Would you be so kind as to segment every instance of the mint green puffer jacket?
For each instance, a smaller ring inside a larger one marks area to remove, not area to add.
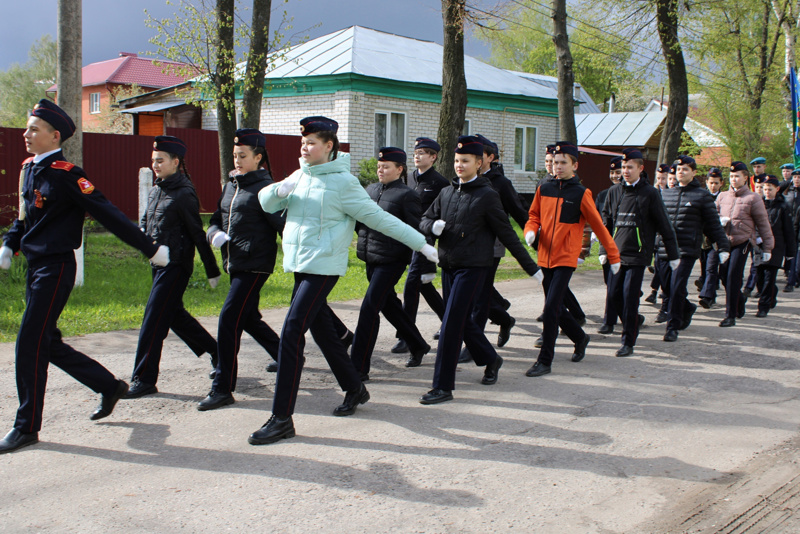
[[[320,165],[310,166],[300,160],[301,168],[286,179],[298,180],[294,190],[285,198],[278,197],[277,192],[280,182],[266,187],[259,192],[259,201],[265,212],[274,213],[286,209],[286,223],[282,238],[284,271],[324,275],[345,276],[348,263],[348,249],[353,239],[355,223],[358,221],[418,251],[426,244],[424,236],[415,229],[404,223],[378,206],[368,195],[357,179],[350,172],[350,154],[340,153],[337,159]]]

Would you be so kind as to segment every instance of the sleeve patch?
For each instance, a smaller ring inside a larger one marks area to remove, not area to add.
[[[75,166],[75,165],[69,162],[65,161],[56,161],[51,164],[51,168],[68,171],[72,170]]]
[[[93,185],[87,179],[82,177],[83,178],[78,179],[77,182],[83,194],[91,194],[95,189]]]

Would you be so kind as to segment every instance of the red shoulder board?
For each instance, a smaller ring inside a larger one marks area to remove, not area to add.
[[[51,164],[51,168],[68,171],[72,170],[75,166],[75,165],[69,162],[65,161],[56,161]]]
[[[78,184],[83,194],[91,194],[95,189],[93,185],[85,178],[82,177],[77,180],[77,184]]]
[[[23,166],[32,162],[33,162],[34,158],[35,157],[27,157],[22,163]]]

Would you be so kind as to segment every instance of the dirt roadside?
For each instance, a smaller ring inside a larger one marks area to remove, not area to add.
[[[614,358],[620,338],[596,334],[605,295],[600,272],[578,273],[571,286],[587,312],[592,340],[584,362],[570,363],[571,344],[560,338],[552,375],[528,379],[523,373],[535,360],[542,292],[533,279],[498,284],[518,321],[508,346],[498,352],[506,359],[496,386],[480,386],[482,370],[468,364],[459,371],[455,402],[423,407],[416,400],[431,387],[433,355],[429,355],[418,369],[405,369],[405,358],[389,354],[395,335],[384,320],[368,386],[373,399],[347,419],[329,415],[343,397],[309,335],[306,366],[295,416],[298,437],[271,446],[252,447],[245,438],[267,420],[275,377],[265,372],[266,354],[246,335],[240,355],[240,377],[234,406],[201,414],[194,406],[209,390],[208,360],[199,360],[173,335],[166,341],[158,395],[120,403],[112,416],[96,424],[88,420],[98,397],[57,369],[51,368],[40,444],[0,458],[0,531],[212,532],[249,530],[295,532],[737,532],[750,525],[748,532],[798,532],[795,521],[800,413],[800,293],[779,294],[779,306],[765,319],[756,319],[752,311],[734,328],[718,328],[723,310],[700,311],[676,344],[662,342],[663,325],[654,325],[655,307],[642,307],[647,320],[632,358]],[[126,379],[132,369],[136,330],[75,337],[69,341]],[[17,403],[13,368],[13,343],[0,345],[0,418],[10,429]],[[347,325],[355,326],[359,301],[333,305]],[[439,327],[436,319],[423,304],[419,324],[427,338]],[[286,310],[266,310],[265,319],[278,331]],[[214,317],[202,321],[212,333],[216,329]],[[493,342],[498,328],[488,327]]]

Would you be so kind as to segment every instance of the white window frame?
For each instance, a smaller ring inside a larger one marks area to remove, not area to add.
[[[514,168],[515,172],[526,173],[536,172],[538,165],[538,127],[530,125],[520,124],[515,125],[514,154]],[[532,146],[533,162],[527,161],[526,155],[529,151],[528,149],[529,145],[528,132],[531,128],[534,132],[533,147]],[[521,128],[523,137],[521,151],[522,151],[520,164],[517,163],[517,133]],[[526,170],[526,166],[530,166],[530,170]]]
[[[375,118],[379,115],[384,115],[386,118],[386,128],[384,132],[385,146],[395,146],[405,151],[406,149],[406,142],[408,127],[408,117],[406,111],[379,109],[375,109],[373,117],[375,122]],[[403,130],[401,138],[397,144],[393,144],[391,136],[391,119],[393,115],[401,115],[403,122]],[[374,146],[374,153],[376,156],[381,146]],[[377,130],[374,143],[377,145]]]
[[[465,118],[464,125],[462,129],[461,135],[462,135],[466,136],[471,135],[472,131],[471,124],[471,119],[467,118]]]
[[[90,114],[98,114],[102,111],[100,110],[101,94],[99,91],[94,93],[90,93]]]

